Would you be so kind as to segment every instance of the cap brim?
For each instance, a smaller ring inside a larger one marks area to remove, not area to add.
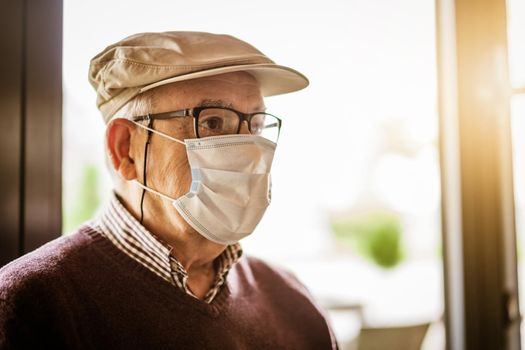
[[[297,91],[307,87],[309,83],[308,79],[301,73],[291,68],[274,64],[247,64],[241,65],[222,67],[206,70],[178,76],[159,81],[141,88],[139,93],[141,93],[159,86],[175,82],[211,76],[227,73],[241,71],[247,72],[253,75],[260,85],[261,93],[264,96],[272,96]]]

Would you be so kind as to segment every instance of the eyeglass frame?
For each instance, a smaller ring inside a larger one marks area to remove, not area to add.
[[[206,109],[222,109],[231,111],[237,114],[239,121],[238,128],[235,134],[239,134],[243,120],[247,122],[248,128],[251,134],[251,120],[254,115],[263,114],[272,116],[277,120],[278,128],[276,142],[278,141],[282,124],[282,120],[276,116],[272,114],[264,112],[244,113],[228,107],[218,106],[203,106],[201,107],[196,107],[167,112],[131,117],[130,120],[137,122],[141,121],[164,120],[181,117],[192,117],[194,120],[193,127],[194,125],[194,132],[197,138],[201,138],[198,129],[198,119],[201,112]]]

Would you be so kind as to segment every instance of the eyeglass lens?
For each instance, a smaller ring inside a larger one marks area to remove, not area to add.
[[[200,137],[217,136],[221,135],[236,134],[239,129],[240,118],[235,112],[227,109],[215,108],[208,108],[201,110],[201,111],[198,117],[198,133]],[[249,129],[251,134],[264,137],[274,142],[277,141],[279,130],[279,120],[272,115],[264,113],[260,113],[252,116],[250,122]]]

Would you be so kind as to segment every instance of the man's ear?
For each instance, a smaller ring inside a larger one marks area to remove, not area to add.
[[[137,178],[137,170],[135,165],[135,161],[130,153],[132,136],[136,127],[131,121],[121,118],[115,118],[107,125],[106,134],[106,146],[109,153],[112,165],[116,172],[124,179],[129,181]]]

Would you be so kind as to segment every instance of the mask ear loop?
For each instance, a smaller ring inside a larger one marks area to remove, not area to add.
[[[153,129],[153,119],[150,118],[148,113],[147,118],[148,116],[147,138],[145,145],[144,154],[143,175],[143,183],[145,188],[147,185],[146,173],[147,165],[147,161],[148,149],[150,142],[151,136]],[[144,215],[143,206],[145,195],[146,190],[144,187],[143,190],[140,203],[140,214],[141,212],[140,220],[141,225],[143,222]]]

